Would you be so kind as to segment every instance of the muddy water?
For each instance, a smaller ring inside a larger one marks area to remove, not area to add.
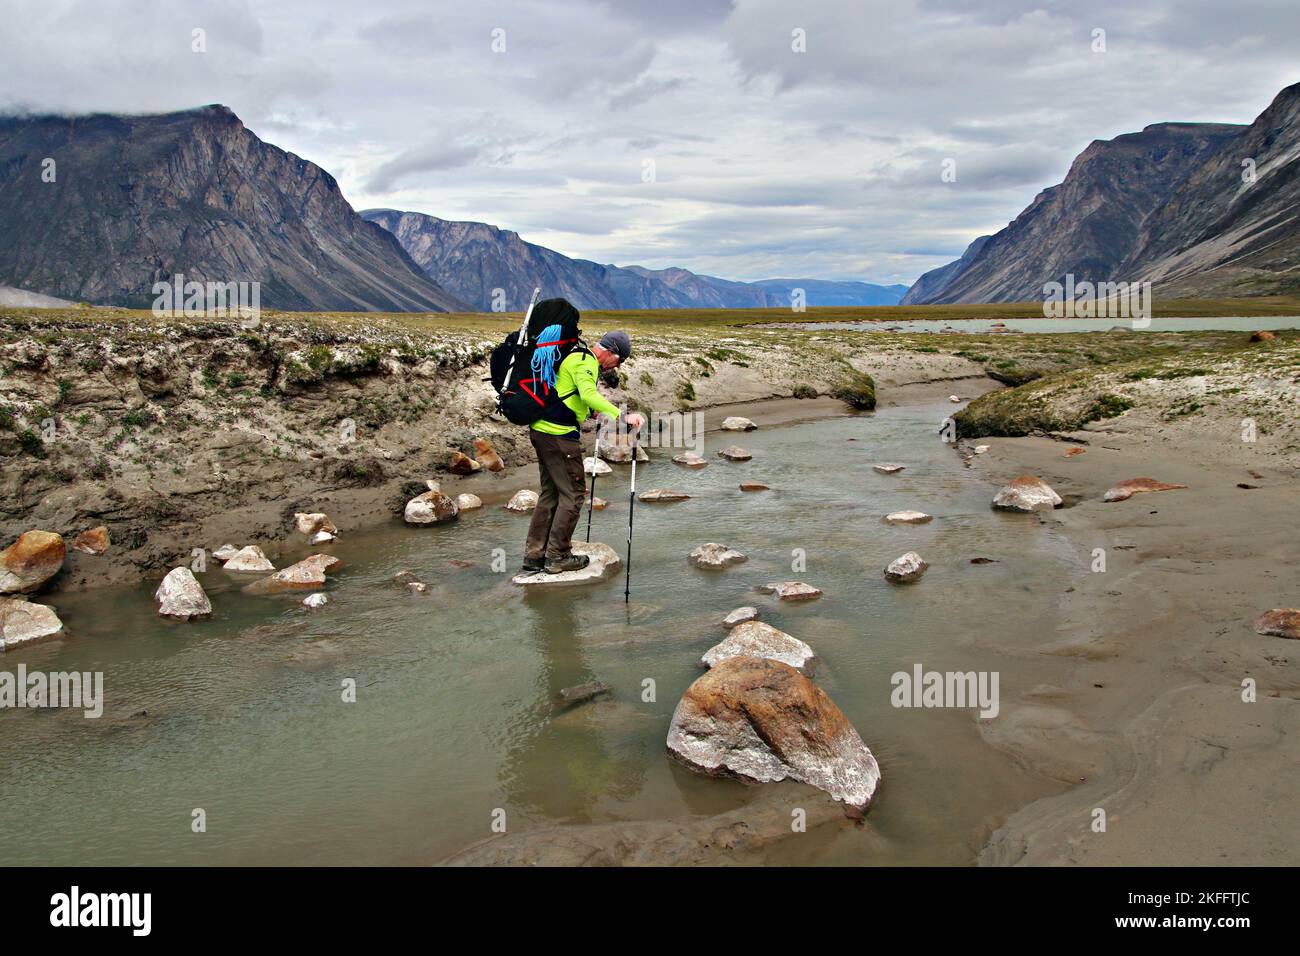
[[[993,488],[935,437],[947,406],[916,406],[709,438],[710,466],[695,473],[659,459],[637,473],[640,487],[676,487],[696,496],[676,505],[637,504],[631,604],[624,608],[621,581],[527,596],[491,568],[494,549],[504,548],[514,570],[528,519],[492,506],[446,527],[351,530],[332,548],[347,564],[330,585],[328,607],[307,613],[294,600],[246,597],[219,567],[201,576],[216,609],[209,621],[181,625],[158,619],[147,586],[58,597],[70,637],[0,657],[0,669],[104,671],[107,703],[99,721],[66,711],[0,711],[0,850],[6,863],[378,864],[434,862],[490,834],[493,810],[504,809],[511,831],[562,823],[688,818],[734,809],[761,788],[697,777],[666,758],[663,744],[672,708],[698,671],[699,655],[723,636],[721,616],[751,602],[767,621],[811,643],[822,661],[818,679],[877,753],[885,779],[866,828],[834,825],[782,841],[767,853],[770,863],[970,863],[989,832],[1013,809],[1054,789],[981,744],[972,711],[894,709],[889,676],[897,670],[1000,670],[1003,697],[1017,690],[1015,663],[972,646],[983,635],[1050,629],[1053,601],[1074,558],[1034,517],[999,515],[988,508]],[[595,515],[592,538],[625,549],[628,473],[621,467],[596,487],[613,505]],[[685,554],[705,541],[721,541],[750,555],[749,563],[721,572],[694,570]],[[753,585],[794,577],[825,589],[822,600],[792,607],[751,591]],[[881,579],[883,565],[912,548],[932,564],[919,585],[899,588]],[[552,701],[558,690],[593,678],[613,686],[612,699],[561,712]],[[881,514],[916,507],[937,517],[920,527],[884,525]],[[412,595],[391,580],[409,568],[431,584],[429,595]],[[726,463],[712,453],[733,440],[755,453],[751,463]],[[870,465],[887,460],[908,465],[900,475],[880,476]],[[742,478],[764,480],[771,492],[741,493]],[[206,811],[206,833],[191,832],[196,808]],[[341,700],[346,679],[356,680],[356,703]],[[790,570],[797,551],[805,554],[806,571]],[[646,680],[654,682],[654,701],[641,700]],[[277,565],[307,553],[285,551]],[[999,563],[970,565],[976,555]]]

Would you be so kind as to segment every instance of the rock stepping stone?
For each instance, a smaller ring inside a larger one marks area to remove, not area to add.
[[[725,418],[721,424],[720,428],[725,431],[754,431],[758,426],[750,420],[746,418],[738,416],[730,416]]]
[[[756,586],[755,590],[760,593],[775,594],[781,601],[798,601],[818,599],[824,591],[803,582],[793,581],[785,581]]]
[[[1027,513],[1043,510],[1050,510],[1062,504],[1062,499],[1054,490],[1041,479],[1031,475],[1023,475],[1014,479],[998,491],[992,502],[993,508]]]
[[[213,552],[213,557],[224,563],[229,560],[240,550],[232,544],[227,543],[222,545]]]
[[[1167,483],[1146,477],[1140,477],[1122,481],[1107,490],[1103,496],[1103,502],[1114,502],[1126,500],[1136,493],[1168,491],[1188,488],[1183,484]]]
[[[775,660],[738,656],[720,662],[689,686],[674,711],[666,742],[669,753],[692,769],[711,776],[732,776],[759,783],[792,779],[821,789],[846,805],[848,815],[861,816],[869,805],[881,778],[877,761],[848,720],[826,694],[796,669]]]
[[[915,552],[907,552],[889,564],[884,572],[885,579],[895,583],[910,583],[919,579],[928,567],[928,563],[923,560],[920,555]]]
[[[722,449],[717,452],[718,456],[731,461],[748,461],[752,459],[752,455],[741,447],[732,445]]]
[[[621,566],[621,560],[611,546],[601,543],[573,542],[572,553],[579,555],[587,555],[590,559],[588,566],[579,570],[550,574],[542,572],[516,574],[511,580],[511,584],[531,588],[561,587],[595,583],[612,577]]]
[[[597,476],[606,475],[613,472],[613,468],[604,461],[596,457],[586,457],[584,460],[584,470],[586,474]]]
[[[609,507],[609,502],[603,498],[593,497],[591,500],[591,506],[592,510],[604,510]]]
[[[533,511],[538,503],[539,497],[537,493],[527,489],[523,489],[516,492],[504,507],[508,510],[518,513],[527,513]]]
[[[295,513],[294,518],[296,528],[298,532],[310,538],[321,532],[325,532],[332,536],[337,536],[338,529],[325,513],[315,512],[311,513]]]
[[[305,607],[309,609],[314,609],[322,607],[328,603],[328,596],[320,591],[307,596],[301,603]]]
[[[225,562],[223,569],[234,572],[259,572],[276,571],[273,563],[266,557],[261,548],[255,545],[249,545],[239,550]]]
[[[886,474],[894,474],[903,471],[906,466],[894,463],[873,464],[873,469],[879,473]]]
[[[922,524],[927,523],[933,520],[933,516],[923,512],[911,510],[905,510],[888,514],[884,517],[884,521],[891,524]]]
[[[1278,608],[1267,611],[1254,622],[1254,628],[1256,632],[1262,635],[1274,636],[1291,639],[1300,639],[1300,609],[1290,608]]]
[[[211,603],[190,568],[182,566],[172,569],[163,579],[155,593],[155,598],[159,603],[159,615],[182,620],[208,616],[212,611]]]
[[[749,492],[755,492],[759,491],[770,490],[769,486],[763,483],[756,481],[749,480],[741,482],[740,487],[740,491]]]
[[[459,516],[459,508],[455,499],[436,489],[431,489],[407,501],[403,515],[404,521],[409,524],[424,525],[451,522]]]
[[[779,661],[792,667],[807,675],[811,673],[815,660],[815,654],[809,645],[778,629],[760,621],[749,621],[734,627],[723,641],[708,650],[701,659],[701,665],[710,669],[725,660],[740,656],[745,656]]]
[[[758,609],[752,606],[742,606],[731,611],[722,621],[722,626],[726,628],[731,628],[749,621],[753,621],[758,619],[759,615]]]
[[[647,503],[663,503],[683,501],[689,499],[690,495],[680,491],[658,488],[645,491],[638,495],[638,500]]]
[[[688,556],[689,562],[697,568],[708,569],[724,569],[747,561],[747,556],[736,550],[719,543],[707,543],[693,549]]]
[[[708,461],[693,452],[687,452],[674,456],[671,460],[675,463],[696,470],[708,466]]]
[[[455,503],[459,512],[481,509],[483,506],[483,502],[479,496],[469,493],[461,493],[456,496]]]
[[[317,589],[326,583],[326,573],[336,569],[343,563],[339,558],[325,554],[314,554],[280,571],[245,586],[242,591],[252,594],[274,594],[289,591],[312,590]]]
[[[616,435],[611,439],[598,439],[595,448],[596,456],[614,464],[630,463],[632,458],[632,450],[634,446],[632,435]],[[649,461],[649,456],[644,448],[636,444],[636,459],[638,463]]]
[[[63,625],[53,607],[30,602],[22,597],[0,597],[0,650],[7,651],[29,643],[57,636],[63,631]]]

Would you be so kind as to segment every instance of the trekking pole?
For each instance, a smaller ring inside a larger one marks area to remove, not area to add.
[[[597,459],[593,449],[593,466],[591,472],[591,477],[589,509],[586,533],[586,541],[590,543],[591,523],[595,497],[594,493],[597,475],[596,476],[595,463]]]
[[[626,573],[625,580],[625,605],[630,601],[630,573],[632,546],[633,520],[635,497],[635,487],[638,444],[634,437],[632,453],[632,462],[631,483],[629,505],[629,525],[627,547]]]
[[[503,379],[503,391],[509,388],[512,374],[519,352],[527,340],[528,329],[532,313],[540,295],[540,287],[535,287],[529,304],[524,315],[520,330],[516,337],[515,348],[512,354]]]

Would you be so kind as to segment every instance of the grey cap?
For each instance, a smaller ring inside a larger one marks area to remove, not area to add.
[[[631,342],[629,334],[622,330],[616,330],[605,333],[599,340],[599,346],[619,356],[620,361],[625,361],[631,356]]]

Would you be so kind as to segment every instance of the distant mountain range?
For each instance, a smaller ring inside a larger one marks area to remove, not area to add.
[[[904,285],[883,286],[862,282],[807,279],[773,279],[745,283],[695,273],[679,268],[652,270],[637,266],[621,267],[567,256],[521,239],[517,233],[484,223],[445,220],[426,214],[385,209],[363,210],[360,215],[392,232],[412,259],[436,282],[461,299],[487,311],[493,307],[494,290],[504,290],[504,307],[512,310],[527,301],[536,285],[548,296],[564,296],[580,309],[641,309],[790,307],[793,289],[803,288],[807,305],[896,305],[909,288]]]
[[[177,274],[203,282],[260,281],[260,304],[268,308],[311,311],[462,311],[468,307],[424,275],[387,231],[362,219],[344,199],[333,176],[316,165],[260,140],[225,106],[210,106],[178,113],[144,116],[117,115],[0,117],[0,284],[71,300],[139,307],[151,305],[153,284]]]
[[[1282,90],[1270,105],[1250,126],[1194,123],[1162,123],[1107,141],[1095,141],[1077,157],[1063,183],[1044,190],[1015,220],[997,234],[976,239],[959,260],[921,276],[903,300],[904,304],[1028,301],[1043,298],[1043,286],[1073,273],[1076,281],[1152,281],[1156,295],[1164,297],[1221,297],[1300,293],[1300,83]]]

